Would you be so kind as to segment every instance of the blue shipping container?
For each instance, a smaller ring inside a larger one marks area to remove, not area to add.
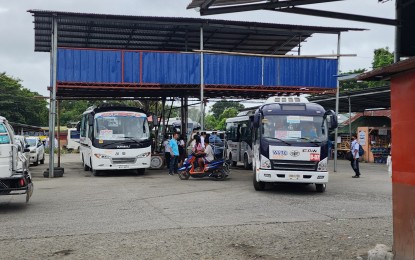
[[[65,82],[108,83],[138,83],[173,85],[200,85],[200,54],[190,53],[150,52],[132,51],[58,49],[58,81]],[[295,86],[299,87],[336,88],[337,60],[333,59],[303,58],[278,58],[228,55],[204,54],[204,76],[206,85],[262,86],[277,87]]]

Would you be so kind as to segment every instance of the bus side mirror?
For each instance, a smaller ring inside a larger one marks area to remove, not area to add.
[[[76,128],[76,129],[79,133],[80,129],[80,123],[77,123]]]
[[[260,126],[260,114],[258,113],[254,115],[253,118],[253,125],[256,129],[257,128]]]
[[[93,126],[94,122],[94,118],[93,115],[90,114],[88,117],[88,122],[89,126]]]
[[[338,127],[338,123],[337,116],[333,110],[329,110],[325,112],[324,116],[324,120],[327,120],[328,122],[329,130],[333,130],[337,128]]]

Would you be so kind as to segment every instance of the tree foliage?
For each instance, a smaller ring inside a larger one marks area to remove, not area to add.
[[[233,107],[229,107],[231,108],[226,108],[218,118],[216,117],[212,114],[206,116],[205,119],[205,126],[206,130],[225,130],[225,127],[226,119],[233,117],[234,117],[238,114],[238,110]]]
[[[225,109],[230,108],[235,108],[237,111],[243,109],[244,107],[245,106],[239,103],[240,102],[232,101],[219,101],[212,105],[211,111],[214,117],[219,118],[222,113],[223,113]]]
[[[36,92],[33,92],[25,88],[21,84],[21,80],[12,77],[3,72],[4,73],[0,73],[0,115],[5,117],[12,122],[37,126],[44,126],[48,124],[48,111],[47,106],[48,104],[46,100],[38,98],[40,94]]]
[[[379,87],[387,85],[387,82],[383,81],[357,82],[356,80],[352,80],[348,81],[340,81],[340,92],[346,92],[356,90],[371,88],[375,87]],[[373,69],[381,67],[392,64],[394,60],[394,56],[392,52],[390,52],[388,47],[384,48],[375,49],[372,64]],[[363,69],[358,69],[347,72],[346,74],[358,74],[363,73],[367,70]]]
[[[374,49],[374,58],[372,64],[373,69],[374,69],[386,66],[392,64],[394,61],[394,54],[391,52],[390,52],[388,47],[384,48]]]

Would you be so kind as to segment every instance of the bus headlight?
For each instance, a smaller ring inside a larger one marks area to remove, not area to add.
[[[145,158],[150,156],[152,154],[149,152],[145,152],[147,153],[143,153],[137,156],[137,158]]]
[[[260,161],[261,162],[260,166],[261,164],[260,168],[265,169],[271,169],[271,163],[269,159],[262,155],[261,154]]]
[[[95,154],[93,155],[99,159],[110,159],[110,156],[103,154]]]
[[[327,171],[327,158],[323,159],[325,160],[320,161],[317,167],[317,171]]]

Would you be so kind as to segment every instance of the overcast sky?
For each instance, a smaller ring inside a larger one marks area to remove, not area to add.
[[[0,0],[0,72],[5,72],[9,75],[21,79],[23,86],[42,95],[48,96],[47,87],[49,83],[49,53],[34,53],[34,42],[33,17],[25,11],[32,9],[108,14],[183,17],[200,17],[196,10],[185,10],[191,0],[55,0]],[[292,24],[343,27],[352,27],[369,29],[369,31],[343,33],[341,41],[341,53],[348,54],[357,54],[357,57],[341,58],[341,71],[347,71],[360,68],[371,69],[371,65],[374,49],[384,47],[394,48],[394,27],[390,26],[339,20],[266,11],[254,11],[252,12],[207,16],[205,18]],[[346,0],[341,2],[310,6],[328,10],[388,18],[394,18],[395,0],[379,4],[377,0]],[[337,35],[328,35],[316,34],[302,45],[302,54],[330,54],[336,52],[337,44]]]

